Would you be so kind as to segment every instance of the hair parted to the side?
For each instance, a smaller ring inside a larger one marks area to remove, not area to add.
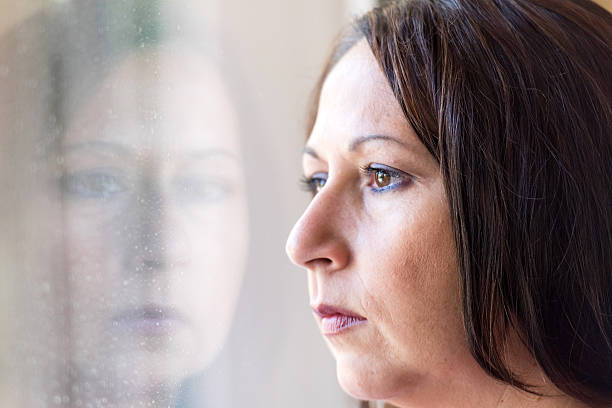
[[[612,15],[588,0],[412,0],[375,9],[356,21],[354,26],[340,36],[315,89],[308,133],[316,120],[319,95],[326,76],[350,47],[365,37],[415,133],[440,164],[451,213],[460,268],[465,329],[473,357],[491,376],[527,391],[534,391],[508,367],[503,348],[509,332],[516,332],[550,380],[565,394],[595,406],[612,406]]]

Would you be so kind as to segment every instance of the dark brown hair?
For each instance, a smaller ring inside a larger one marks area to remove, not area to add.
[[[412,0],[372,10],[339,37],[315,90],[309,132],[314,124],[322,83],[335,64],[359,39],[366,38],[407,119],[422,142],[439,162],[448,196],[460,268],[465,332],[474,358],[493,377],[530,392],[535,392],[508,367],[503,348],[509,332],[516,332],[550,380],[563,392],[595,407],[612,405],[612,16],[602,8],[587,0]]]

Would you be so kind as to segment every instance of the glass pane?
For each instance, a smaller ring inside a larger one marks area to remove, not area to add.
[[[330,41],[351,12],[346,4],[321,0],[297,4],[281,1],[199,1],[62,1],[2,3],[0,25],[0,181],[3,189],[0,204],[0,407],[124,407],[357,406],[337,386],[333,361],[318,334],[308,308],[305,275],[288,264],[283,249],[286,235],[308,198],[297,190],[300,148],[305,137],[300,120]]]

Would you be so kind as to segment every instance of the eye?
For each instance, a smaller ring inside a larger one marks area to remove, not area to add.
[[[300,182],[305,190],[313,194],[313,196],[321,190],[325,185],[328,177],[327,173],[317,173],[309,177],[303,176],[300,181]]]
[[[233,191],[232,183],[220,177],[216,179],[198,176],[183,176],[175,180],[175,190],[183,200],[193,202],[217,202],[229,197]]]
[[[391,182],[391,176],[389,172],[385,170],[381,169],[379,169],[375,171],[374,176],[374,181],[376,185],[380,188],[382,188],[388,186]]]
[[[121,179],[110,172],[105,170],[87,170],[65,174],[61,177],[60,182],[62,191],[69,195],[74,197],[100,199],[109,198],[126,190],[125,186]]]
[[[367,179],[367,186],[374,192],[381,192],[395,189],[404,186],[411,181],[411,176],[400,170],[380,164],[370,164],[361,168],[361,171]]]

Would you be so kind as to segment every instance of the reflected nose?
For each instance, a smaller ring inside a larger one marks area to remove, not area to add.
[[[139,196],[135,198],[136,202],[136,210],[135,219],[137,223],[137,241],[134,247],[136,268],[151,271],[158,271],[171,269],[189,262],[189,243],[180,223],[180,215],[175,207],[173,197],[169,194],[163,192],[161,188],[149,181]]]
[[[286,253],[293,263],[311,270],[334,271],[342,269],[348,265],[351,255],[349,241],[349,233],[352,228],[352,222],[348,211],[342,211],[343,206],[339,196],[328,186],[316,195],[291,231],[286,244]]]

